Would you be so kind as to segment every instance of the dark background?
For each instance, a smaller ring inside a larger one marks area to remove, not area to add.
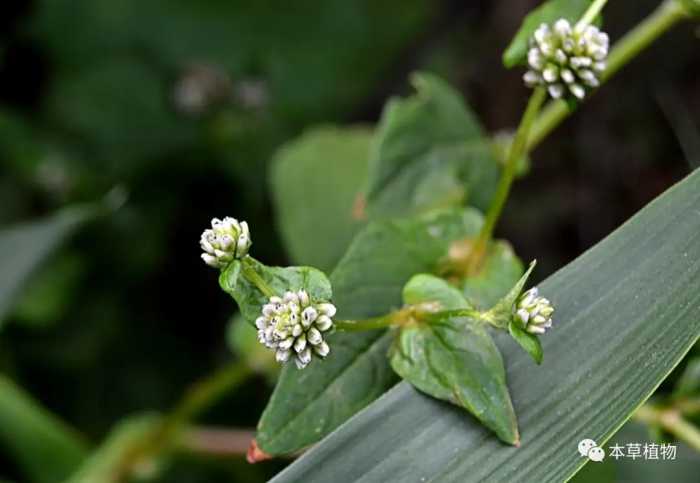
[[[535,1],[301,0],[294,2],[190,0],[37,0],[3,2],[0,20],[0,226],[38,217],[72,203],[94,201],[119,184],[131,194],[125,207],[83,229],[35,275],[0,336],[0,367],[42,402],[97,443],[121,417],[148,409],[165,410],[178,400],[186,386],[232,357],[223,334],[236,305],[217,286],[215,273],[200,262],[197,240],[212,216],[237,216],[253,225],[256,256],[273,265],[288,261],[276,230],[267,191],[266,164],[277,147],[318,123],[375,123],[388,96],[409,93],[408,74],[415,70],[433,70],[459,88],[490,133],[516,126],[528,95],[521,81],[522,69],[504,70],[499,56]],[[700,163],[700,53],[694,24],[677,27],[620,73],[533,153],[530,175],[517,184],[497,235],[510,240],[523,260],[538,259],[538,280],[579,255]],[[165,481],[259,481],[274,475],[284,463],[264,463],[251,468],[242,460],[181,458]],[[271,390],[263,378],[254,379],[219,404],[205,420],[233,427],[253,428]],[[611,1],[605,15],[606,28],[614,41],[654,8],[657,0]],[[16,477],[14,467],[0,455],[0,477]],[[182,89],[200,98],[183,100]]]

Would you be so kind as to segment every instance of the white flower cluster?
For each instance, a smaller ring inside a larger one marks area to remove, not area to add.
[[[201,256],[205,263],[216,268],[225,268],[229,263],[235,259],[240,259],[246,256],[252,243],[247,223],[244,221],[239,222],[235,219],[230,217],[226,217],[222,220],[215,218],[212,221],[212,228],[204,231],[200,239],[200,246],[204,252]]]
[[[550,328],[552,324],[551,316],[555,310],[548,299],[539,296],[538,289],[533,287],[521,295],[516,304],[516,309],[515,316],[522,324],[525,330],[532,334],[544,334],[547,328]]]
[[[270,298],[268,303],[263,306],[261,315],[255,322],[258,332],[258,340],[267,347],[276,351],[276,358],[278,362],[285,363],[293,357],[297,368],[302,369],[310,363],[313,354],[323,358],[329,353],[330,349],[328,345],[324,340],[323,333],[329,331],[333,326],[332,318],[336,312],[336,307],[329,302],[313,303],[306,291],[301,290],[297,292],[288,291],[281,297],[274,296]]]
[[[546,87],[551,97],[558,99],[566,95],[567,91],[580,100],[585,97],[587,90],[597,87],[600,83],[600,75],[605,69],[609,46],[609,36],[594,26],[590,25],[579,31],[571,26],[567,19],[560,19],[551,27],[546,24],[541,24],[530,40],[530,47],[527,58],[529,69],[522,78],[529,87],[541,85]]]

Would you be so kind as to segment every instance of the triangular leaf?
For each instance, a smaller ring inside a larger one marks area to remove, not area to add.
[[[518,445],[519,440],[516,418],[506,384],[505,371],[500,353],[481,321],[465,318],[453,318],[434,323],[413,322],[400,328],[397,339],[393,345],[390,358],[393,369],[404,379],[423,392],[466,409],[493,431],[505,442]],[[459,291],[443,280],[429,275],[419,275],[411,279],[404,290],[406,303],[415,304],[439,301],[445,310],[471,308]]]

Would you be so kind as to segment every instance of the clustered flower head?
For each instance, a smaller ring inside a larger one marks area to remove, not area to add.
[[[249,231],[248,224],[244,221],[239,222],[234,218],[230,217],[226,217],[222,220],[215,218],[212,221],[212,228],[205,230],[202,234],[200,241],[200,246],[204,252],[201,256],[205,263],[216,268],[225,268],[229,263],[235,259],[241,259],[247,255],[252,242]]]
[[[568,20],[560,19],[552,26],[542,23],[531,38],[527,59],[530,70],[525,73],[524,80],[528,86],[533,87],[540,85],[546,87],[551,97],[558,99],[569,93],[579,99],[583,99],[589,89],[596,88],[600,83],[600,75],[605,69],[609,46],[609,36],[591,24],[580,30],[572,27]]]
[[[278,362],[285,363],[293,358],[297,368],[302,369],[310,363],[313,355],[323,358],[330,352],[330,348],[322,335],[333,327],[332,317],[336,314],[336,308],[333,304],[326,302],[313,302],[306,291],[302,290],[297,292],[287,291],[283,297],[274,296],[263,306],[261,315],[255,322],[258,332],[258,340],[267,347],[276,351],[276,358]]]
[[[532,334],[544,334],[547,328],[551,328],[552,322],[551,316],[555,310],[549,300],[543,297],[539,296],[537,287],[533,287],[522,294],[516,302],[515,313],[515,317],[519,320],[526,331]]]

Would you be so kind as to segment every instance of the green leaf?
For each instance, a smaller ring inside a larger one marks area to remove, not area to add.
[[[128,462],[134,448],[145,440],[158,426],[160,419],[157,415],[148,414],[130,417],[118,423],[101,445],[65,483],[87,483],[121,481],[124,477],[125,463]],[[148,470],[146,467],[141,470]]]
[[[88,455],[87,443],[73,430],[59,420],[6,377],[0,374],[0,443],[5,451],[11,456],[28,481],[36,483],[52,483],[61,482],[75,470]]]
[[[535,335],[525,331],[515,322],[511,321],[508,325],[508,329],[511,336],[533,359],[537,364],[541,364],[543,357],[543,350],[539,338]]]
[[[480,272],[476,275],[461,279],[458,284],[466,298],[476,307],[482,309],[488,309],[498,302],[518,281],[523,273],[523,264],[513,251],[512,247],[507,241],[497,240],[491,244]]]
[[[492,155],[491,147],[474,115],[466,107],[459,93],[438,77],[424,73],[413,74],[412,81],[418,93],[405,99],[392,99],[385,107],[370,157],[369,176],[367,187],[367,209],[371,217],[403,216],[423,212],[435,208],[458,205],[465,202],[482,209],[486,208],[495,189],[498,177],[498,166]]]
[[[417,392],[406,382],[397,386],[279,474],[273,482],[301,481],[312,483],[331,481],[340,474],[349,481],[377,482],[392,481],[526,481],[566,481],[585,463],[576,450],[579,440],[588,437],[603,445],[654,391],[700,336],[700,217],[700,171],[695,171],[579,258],[538,285],[557,308],[556,325],[541,339],[548,361],[537,368],[521,350],[516,350],[509,335],[501,334],[495,339],[504,354],[510,391],[519,421],[521,448],[505,447],[482,427],[459,412]]]
[[[503,55],[503,63],[508,69],[524,62],[527,53],[529,40],[541,23],[546,23],[550,24],[561,18],[565,18],[575,24],[585,12],[592,2],[592,0],[547,0],[526,16],[520,28]]]
[[[451,244],[456,240],[477,235],[483,221],[479,212],[473,209],[453,209],[429,213],[416,218],[372,222],[355,238],[348,251],[332,274],[332,279],[335,295],[334,300],[339,308],[339,318],[358,319],[382,315],[402,304],[402,290],[407,281],[415,274],[435,272],[440,261],[446,256]]]
[[[7,313],[23,285],[40,264],[71,234],[83,223],[96,215],[97,211],[94,207],[76,207],[63,210],[50,217],[38,220],[0,229],[0,288],[0,322]]]
[[[324,361],[315,361],[302,371],[288,364],[282,371],[279,381],[258,425],[256,441],[260,449],[271,456],[292,453],[313,444],[370,403],[395,384],[397,379],[385,361],[391,338],[382,331],[369,331],[361,333],[334,333],[326,339],[332,351]]]
[[[306,290],[312,300],[331,300],[332,296],[331,284],[323,272],[310,267],[268,267],[249,256],[244,260],[251,270],[255,271],[262,279],[276,294],[282,296],[286,290],[298,291],[302,289]],[[270,298],[262,293],[244,274],[243,264],[236,259],[225,269],[221,273],[219,280],[221,288],[232,296],[237,303],[244,318],[251,324],[261,315],[262,307]]]
[[[438,302],[440,305],[440,310],[452,310],[468,308],[472,308],[471,304],[466,300],[459,290],[449,284],[443,279],[427,274],[418,274],[411,278],[403,289],[403,299],[405,304],[416,305],[426,302]]]
[[[700,357],[691,357],[676,384],[673,391],[673,397],[685,397],[700,394]]]
[[[493,431],[506,443],[518,445],[519,441],[516,418],[507,388],[503,362],[498,349],[482,323],[468,318],[450,318],[437,323],[424,324],[420,323],[410,324],[401,328],[397,339],[393,345],[390,357],[392,367],[401,377],[423,392],[466,409]],[[415,304],[438,301],[448,309],[458,309],[471,308],[460,292],[443,280],[432,276],[419,275],[411,279],[404,290],[406,303]]]
[[[396,382],[396,376],[389,365],[386,357],[392,338],[390,334],[380,330],[357,333],[334,333],[329,338],[331,353],[323,362],[313,361],[303,372],[289,366],[283,369],[277,386],[258,426],[257,443],[262,450],[272,455],[295,452],[318,441],[382,394]],[[402,305],[402,287],[414,273],[431,272],[446,254],[450,243],[456,239],[477,234],[483,220],[475,209],[447,211],[425,215],[419,218],[369,223],[355,238],[331,276],[338,319],[360,319],[382,314]]]
[[[272,161],[270,182],[277,222],[283,239],[293,262],[317,267],[323,270],[332,269],[346,250],[353,237],[363,225],[363,213],[359,212],[357,203],[367,176],[367,163],[372,131],[367,127],[339,128],[326,126],[307,131],[304,135],[281,148]]]

